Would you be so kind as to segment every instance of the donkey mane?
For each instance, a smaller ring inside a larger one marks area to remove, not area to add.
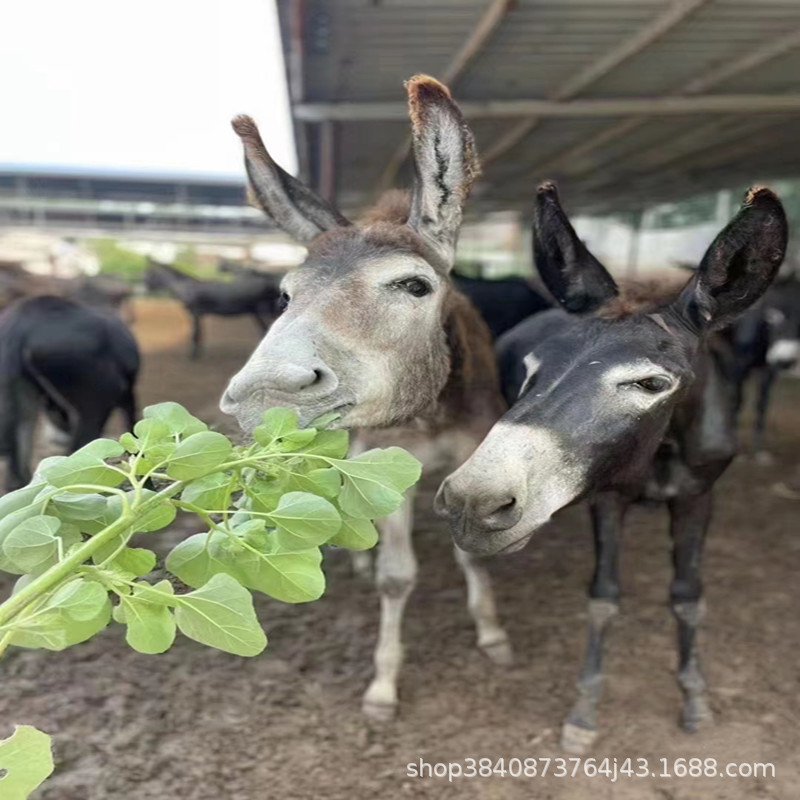
[[[367,227],[381,223],[390,223],[396,225],[403,225],[407,223],[410,215],[411,205],[411,195],[407,190],[395,189],[390,189],[380,195],[374,205],[365,211],[358,221],[359,227]]]
[[[595,316],[602,319],[615,320],[643,313],[651,313],[675,300],[686,284],[685,275],[673,275],[665,273],[648,278],[634,279],[623,279],[618,283],[619,294],[604,304],[595,312]]]
[[[499,375],[490,331],[479,312],[470,299],[453,287],[447,298],[443,311],[444,325],[451,361],[449,377],[438,399],[440,412],[452,422],[455,418],[467,423],[468,427],[478,419],[478,428],[488,420],[496,419],[507,409],[499,391]]]

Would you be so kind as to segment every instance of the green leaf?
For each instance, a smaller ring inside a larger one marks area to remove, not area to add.
[[[98,583],[87,581],[81,578],[77,578],[61,587],[53,593],[43,606],[43,610],[57,610],[76,622],[85,622],[95,619],[102,611],[108,599],[107,591]]]
[[[189,480],[200,477],[223,464],[230,455],[232,450],[232,444],[225,436],[219,433],[210,431],[204,431],[192,435],[182,441],[175,450],[166,471],[169,476],[178,480]]]
[[[140,516],[132,527],[137,532],[145,533],[160,530],[171,524],[178,511],[172,503],[165,499]],[[122,499],[118,494],[107,499],[106,510],[98,521],[99,525],[87,532],[95,533],[118,520],[123,515],[123,506]],[[141,496],[142,503],[155,496],[156,492],[148,489],[141,489]],[[126,497],[129,503],[133,505],[136,495],[134,490],[126,491]]]
[[[314,601],[321,597],[325,589],[325,576],[321,568],[322,555],[318,547],[307,550],[288,553],[256,553],[246,550],[236,556],[236,573],[242,584],[253,590],[259,591],[285,603],[298,603]]]
[[[164,423],[172,434],[178,434],[187,437],[203,431],[207,431],[208,426],[200,420],[190,414],[187,410],[177,403],[173,402],[166,402],[146,407],[143,412],[143,418],[158,420]]]
[[[119,608],[123,609],[124,621],[127,626],[126,641],[135,650],[142,653],[151,654],[163,653],[171,647],[176,635],[176,623],[169,606],[149,601],[147,588],[137,587],[132,595],[121,595],[121,603]]]
[[[167,606],[172,606],[176,603],[175,598],[174,589],[169,580],[164,579],[155,584],[149,584],[145,582],[137,582],[133,593],[139,594],[149,602],[153,604]]]
[[[5,800],[24,800],[51,775],[54,769],[54,765],[51,749],[51,737],[31,726],[16,726],[12,736],[0,741],[0,796]]]
[[[129,432],[125,432],[119,438],[120,444],[124,447],[127,452],[134,454],[139,452],[140,448],[139,442],[133,434]]]
[[[161,465],[170,459],[178,444],[173,440],[164,440],[152,444],[148,446],[146,455],[142,456],[136,465],[136,474],[143,475]]]
[[[282,496],[276,509],[269,514],[269,519],[278,529],[277,536],[278,550],[286,552],[306,550],[324,543],[339,530],[341,523],[340,515],[333,504],[321,497],[305,492],[290,492]]]
[[[345,514],[355,518],[372,519],[383,517],[397,509],[403,500],[403,492],[417,481],[421,473],[421,463],[409,453],[396,446],[385,449],[370,450],[350,460],[337,460],[335,466],[342,473],[344,480],[338,499],[339,506]]]
[[[15,566],[6,556],[4,550],[4,544],[8,536],[23,522],[29,519],[34,518],[41,514],[44,506],[44,500],[37,500],[34,505],[25,506],[10,513],[0,520],[0,570],[19,575],[19,571]]]
[[[141,419],[134,426],[134,434],[138,438],[140,449],[147,453],[155,443],[170,439],[172,434],[169,426],[164,422],[153,417]]]
[[[80,453],[86,456],[101,460],[122,456],[124,453],[124,449],[117,441],[106,438],[101,438],[91,441],[75,452]]]
[[[326,430],[318,432],[316,437],[312,443],[302,449],[301,453],[318,455],[337,459],[344,458],[347,454],[349,446],[349,433],[345,430]]]
[[[288,433],[280,438],[277,443],[279,452],[292,452],[308,445],[315,439],[317,432],[315,428],[305,428]]]
[[[313,469],[306,473],[293,473],[289,481],[289,487],[295,490],[317,494],[327,498],[335,498],[341,489],[342,481],[338,469],[327,467],[325,468]]]
[[[4,627],[13,632],[10,643],[15,646],[34,649],[41,648],[58,651],[91,638],[108,624],[111,616],[111,603],[105,590],[97,583],[77,579],[63,586],[46,601],[33,617],[16,620]],[[95,615],[88,616],[93,610]]]
[[[110,566],[131,577],[139,577],[149,573],[155,568],[157,557],[153,551],[147,549],[126,547],[110,562]],[[115,539],[112,547],[104,547],[93,555],[92,560],[94,564],[100,564],[114,552],[119,546],[120,542]]]
[[[221,545],[226,539],[226,535],[218,531],[213,531],[209,533],[199,533],[187,538],[178,544],[168,555],[165,564],[168,571],[175,575],[184,583],[193,587],[200,587],[217,574],[228,572],[230,567],[223,551]]]
[[[267,644],[267,640],[255,614],[251,594],[233,578],[225,574],[214,575],[204,586],[188,594],[177,596],[178,604],[175,611],[175,619],[181,632],[191,639],[227,652],[243,656],[254,656],[263,651]]]
[[[31,518],[22,522],[3,539],[3,554],[10,563],[15,572],[22,573],[34,572],[47,567],[56,560],[58,549],[58,541],[55,535],[61,525],[61,521],[54,517],[45,515]]]
[[[31,483],[26,486],[0,497],[0,520],[10,514],[33,504],[38,495],[45,486],[44,482],[40,481]]]
[[[367,550],[373,548],[377,543],[379,538],[377,529],[371,521],[364,519],[357,519],[343,516],[341,528],[328,542],[328,544],[352,550]]]
[[[111,487],[119,486],[125,479],[124,475],[106,465],[104,459],[118,456],[124,454],[124,449],[119,443],[109,439],[98,439],[86,445],[68,457],[51,463],[40,470],[43,478],[50,484],[59,488],[82,484],[90,484]]]
[[[219,473],[215,473],[191,482],[182,492],[181,499],[185,502],[190,503],[206,511],[219,511],[224,509],[230,480],[229,476]]]
[[[341,413],[337,411],[330,411],[314,419],[309,423],[309,427],[313,427],[319,430],[322,430],[326,428],[332,423],[341,417]]]
[[[286,493],[288,486],[288,477],[283,473],[279,478],[265,479],[260,478],[253,481],[247,486],[246,493],[249,503],[245,504],[255,511],[265,513],[273,511],[277,506],[282,496]]]
[[[61,520],[77,521],[98,520],[102,518],[106,508],[107,498],[100,494],[88,493],[76,493],[64,492],[52,497],[50,507]]]
[[[298,416],[297,412],[287,408],[275,407],[264,412],[261,423],[253,431],[253,437],[256,442],[265,446],[290,433],[298,430]]]
[[[233,548],[227,536],[215,530],[210,535],[204,533],[193,536],[177,545],[167,558],[167,569],[188,585],[195,587],[204,586],[214,575],[227,574],[247,588],[264,593],[284,602],[291,603],[309,602],[317,599],[323,594],[325,587],[325,578],[321,568],[322,556],[318,548],[289,553],[275,552],[275,547],[255,550],[245,547]],[[235,530],[241,534],[247,527],[247,522]]]

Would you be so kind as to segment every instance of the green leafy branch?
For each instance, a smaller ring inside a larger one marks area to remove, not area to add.
[[[290,604],[317,600],[325,590],[320,547],[327,544],[356,550],[374,547],[378,536],[373,521],[399,508],[405,491],[419,479],[420,464],[401,448],[376,449],[348,459],[348,433],[324,428],[332,419],[319,419],[313,427],[299,428],[297,414],[282,408],[267,410],[250,446],[237,446],[173,402],[145,408],[144,418],[118,441],[100,438],[69,456],[44,459],[31,485],[0,498],[0,570],[19,575],[11,596],[0,605],[0,654],[10,646],[60,650],[91,638],[113,621],[126,627],[126,642],[140,653],[162,653],[171,646],[178,631],[196,641],[241,656],[256,656],[268,643],[254,610],[251,592],[256,591]],[[165,570],[154,573],[157,559],[154,551],[130,544],[133,536],[160,530],[171,524],[179,512],[197,514],[208,529],[181,542],[166,557]],[[174,591],[178,582],[191,591]]]

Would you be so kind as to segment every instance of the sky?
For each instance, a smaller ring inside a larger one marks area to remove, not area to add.
[[[291,173],[297,171],[277,17],[274,0],[144,0],[123,3],[118,0],[7,0],[4,5],[4,33],[0,56],[0,164],[41,165],[137,172],[243,176],[241,148],[228,122],[236,113],[248,113],[257,120],[266,145],[275,159]]]

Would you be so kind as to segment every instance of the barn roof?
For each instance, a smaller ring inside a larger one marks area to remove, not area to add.
[[[402,81],[417,72],[426,72],[447,82],[471,122],[486,169],[475,196],[477,209],[528,209],[536,180],[557,178],[572,209],[599,212],[617,211],[724,187],[800,174],[800,150],[796,147],[800,101],[795,79],[800,72],[800,3],[791,0],[277,0],[301,170],[310,182],[345,208],[363,207],[384,186],[409,183],[408,130]]]

